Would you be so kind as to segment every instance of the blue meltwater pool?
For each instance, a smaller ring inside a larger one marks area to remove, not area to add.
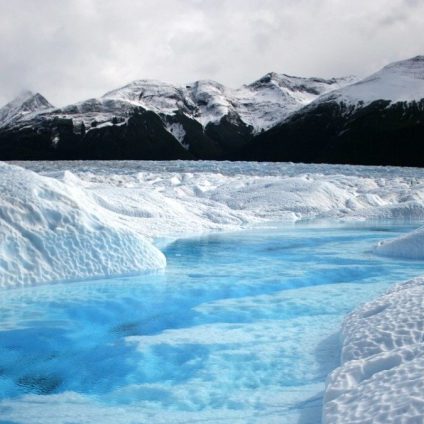
[[[316,424],[320,422],[322,394],[326,377],[339,363],[339,329],[344,316],[358,305],[379,295],[393,283],[424,273],[424,263],[417,261],[395,260],[375,256],[371,249],[378,241],[398,235],[414,227],[377,224],[371,225],[326,227],[306,226],[250,231],[176,241],[164,249],[168,262],[168,268],[160,273],[129,277],[49,285],[2,291],[0,303],[0,423],[213,423]]]

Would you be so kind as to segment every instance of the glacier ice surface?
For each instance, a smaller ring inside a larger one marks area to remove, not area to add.
[[[323,424],[357,424],[422,423],[424,415],[424,401],[422,395],[424,388],[424,348],[423,344],[424,330],[424,278],[421,277],[395,286],[384,295],[352,312],[345,320],[342,331],[343,340],[342,357],[342,365],[328,376],[323,415]]]
[[[318,424],[311,417],[320,417],[324,377],[338,365],[339,349],[336,333],[344,316],[355,306],[382,292],[401,274],[407,278],[423,271],[423,266],[417,260],[412,267],[366,254],[367,247],[382,236],[381,230],[397,233],[410,225],[389,228],[384,225],[356,225],[332,228],[309,225],[264,229],[178,240],[164,248],[169,263],[165,272],[137,276],[34,287],[3,291],[0,342],[0,368],[6,369],[0,381],[3,398],[0,407],[2,419],[27,424],[121,422],[193,422],[197,421],[265,424],[272,423],[297,423],[302,415],[304,424]]]
[[[0,231],[2,238],[0,253],[0,284],[5,287],[35,283],[131,273],[165,266],[165,257],[152,243],[153,239],[179,237],[213,231],[234,230],[254,225],[266,225],[275,221],[290,223],[305,220],[386,220],[416,221],[424,218],[424,171],[415,169],[288,164],[189,163],[179,162],[155,163],[108,162],[44,163],[21,163],[39,174],[12,165],[0,164]],[[424,413],[422,398],[423,380],[421,376],[424,365],[421,346],[423,326],[422,312],[423,284],[419,279],[394,289],[386,295],[352,313],[347,319],[343,328],[343,365],[328,378],[323,422],[350,424],[402,422],[420,422]],[[423,229],[377,245],[375,251],[382,255],[422,259]],[[84,402],[73,394],[69,394],[72,402]]]
[[[424,171],[415,169],[291,164],[191,162],[35,162],[19,163],[30,170],[6,164],[1,164],[1,231],[4,238],[1,253],[1,285],[6,286],[137,272],[141,270],[163,267],[166,261],[159,251],[150,244],[151,240],[169,239],[223,230],[228,231],[275,222],[293,223],[308,220],[385,220],[418,221],[424,217]],[[404,239],[385,243],[375,249],[382,254],[420,254],[420,240],[416,241],[417,235],[409,235],[406,240],[413,238],[417,247],[406,246],[401,252],[392,250],[395,243],[405,245]]]
[[[63,280],[68,280],[125,274],[160,268],[165,266],[165,259],[162,253],[140,234],[135,233],[118,222],[112,214],[97,204],[89,194],[68,178],[67,184],[52,178],[40,176],[31,171],[11,165],[0,163],[0,232],[1,236],[0,255],[0,286],[5,287]]]

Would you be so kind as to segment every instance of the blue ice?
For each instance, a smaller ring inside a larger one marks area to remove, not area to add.
[[[326,376],[339,364],[339,330],[343,317],[357,305],[377,296],[393,283],[421,274],[424,269],[423,262],[387,259],[374,256],[370,248],[380,240],[403,233],[413,227],[377,224],[333,227],[299,226],[216,235],[195,239],[180,239],[165,248],[169,266],[163,272],[132,277],[49,285],[3,291],[0,303],[0,415],[13,422],[36,423],[61,422],[57,412],[53,418],[49,400],[70,393],[76,393],[95,405],[101,419],[101,411],[129,411],[136,407],[140,418],[144,412],[151,422],[165,422],[175,415],[175,422],[196,422],[206,418],[210,422],[252,423],[315,424],[320,422],[322,393]],[[44,403],[35,413],[26,401],[30,394]],[[92,415],[81,414],[71,422],[96,422]]]

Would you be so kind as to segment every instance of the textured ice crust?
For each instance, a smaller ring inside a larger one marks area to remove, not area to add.
[[[62,280],[78,279],[131,273],[164,267],[166,262],[163,254],[141,235],[130,231],[118,222],[116,217],[93,201],[92,196],[74,183],[75,177],[68,175],[66,184],[55,179],[40,176],[33,172],[18,167],[0,163],[0,233],[1,237],[0,254],[0,287],[6,287]]]
[[[89,191],[94,191],[97,203],[131,221],[129,225],[133,228],[141,225],[143,232],[154,237],[190,235],[213,230],[235,230],[247,225],[275,221],[293,222],[314,219],[416,221],[424,219],[424,171],[417,169],[406,169],[383,167],[341,166],[293,164],[206,162],[96,162],[61,162],[60,164],[41,162],[23,164],[43,174],[63,179],[63,170],[68,169],[68,177],[72,174],[76,175]]]
[[[363,306],[349,315],[345,320],[342,330],[343,341],[342,356],[342,365],[328,377],[324,403],[323,420],[324,424],[364,424],[421,423],[424,415],[424,400],[422,396],[424,385],[423,373],[424,369],[424,278],[422,277],[396,286],[379,298]]]

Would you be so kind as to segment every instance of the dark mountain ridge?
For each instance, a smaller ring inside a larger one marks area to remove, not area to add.
[[[118,159],[151,160],[188,159],[282,161],[414,166],[424,166],[424,56],[418,56],[410,59],[390,64],[368,78],[358,81],[351,77],[329,79],[292,77],[284,74],[269,73],[254,83],[235,89],[230,89],[212,81],[200,81],[180,87],[156,81],[138,80],[96,99],[92,99],[62,108],[55,108],[40,94],[26,93],[0,109],[0,160],[81,159]]]
[[[315,162],[375,165],[424,166],[424,56],[418,56],[407,60],[393,63],[388,65],[378,72],[365,79],[319,97],[309,105],[297,111],[270,130],[258,136],[240,152],[240,158],[245,160],[274,161]]]

